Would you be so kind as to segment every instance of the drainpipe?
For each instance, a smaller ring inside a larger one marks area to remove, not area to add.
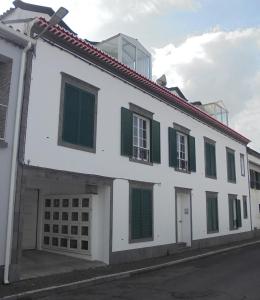
[[[26,59],[28,50],[30,50],[32,46],[32,41],[25,39],[27,41],[27,45],[24,49],[21,56],[21,61],[18,86],[17,101],[15,120],[15,124],[14,133],[12,153],[11,170],[10,180],[9,195],[8,219],[7,224],[7,232],[6,243],[5,256],[4,279],[4,283],[9,285],[9,276],[11,257],[12,240],[13,222],[14,214],[15,194],[16,190],[17,168],[17,163],[19,140],[20,124],[21,116],[23,95],[24,79],[26,64]]]

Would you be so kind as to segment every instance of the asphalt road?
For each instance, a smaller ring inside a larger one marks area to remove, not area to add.
[[[191,262],[150,272],[135,276],[84,288],[80,288],[64,293],[51,294],[42,298],[36,298],[39,300],[102,300],[108,299],[143,300],[152,300],[156,299],[161,300],[177,299],[186,300],[196,300],[200,299],[205,300],[260,300],[260,245],[256,245],[223,254],[220,254]]]

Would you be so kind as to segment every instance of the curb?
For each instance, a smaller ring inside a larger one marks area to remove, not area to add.
[[[64,290],[83,285],[97,284],[100,283],[129,277],[134,275],[156,270],[175,265],[204,258],[218,254],[257,244],[260,244],[260,240],[251,242],[225,248],[217,250],[211,251],[201,254],[180,259],[167,262],[147,267],[125,271],[117,273],[105,275],[98,276],[91,278],[69,283],[52,286],[47,287],[23,292],[15,294],[2,297],[0,300],[16,300],[20,297],[24,297],[47,292],[53,291],[61,289]]]

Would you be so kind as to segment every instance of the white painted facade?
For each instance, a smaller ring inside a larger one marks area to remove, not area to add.
[[[246,176],[241,176],[240,163],[240,154],[246,155],[246,146],[161,101],[99,68],[41,40],[37,40],[36,55],[33,59],[25,151],[25,163],[32,166],[115,178],[113,185],[112,236],[112,252],[176,243],[175,192],[175,187],[191,189],[192,217],[192,240],[202,239],[249,231],[251,231],[250,216],[246,219],[242,219],[242,227],[236,230],[229,231],[229,220],[228,194],[236,194],[238,199],[242,199],[242,195],[249,199],[248,172],[246,165]],[[66,73],[98,88],[96,147],[96,153],[92,153],[68,148],[58,145],[59,112],[60,108],[61,82],[61,72]],[[149,111],[154,113],[154,120],[159,121],[161,128],[161,164],[146,165],[130,161],[129,158],[120,155],[121,107],[129,108],[129,103],[135,104]],[[154,183],[153,196],[153,228],[154,232],[152,241],[133,243],[129,243],[129,180],[136,181]],[[196,140],[196,152],[197,172],[189,174],[178,172],[169,167],[168,140],[168,127],[173,127],[173,122],[181,125],[191,130],[191,134]],[[207,234],[206,201],[206,191],[218,192],[219,233]],[[210,179],[205,177],[204,151],[204,136],[216,141],[217,179]],[[236,178],[236,184],[227,182],[226,147],[235,150]],[[103,250],[96,245],[95,255],[103,258],[109,254],[105,249],[107,243],[104,243]],[[102,207],[103,214],[107,214],[109,207]],[[106,239],[109,239],[109,232],[106,232]]]
[[[252,212],[252,224],[253,228],[255,228],[260,229],[260,190],[255,188],[250,187],[251,208]],[[249,153],[248,155],[249,169],[260,173],[260,158],[253,155]]]

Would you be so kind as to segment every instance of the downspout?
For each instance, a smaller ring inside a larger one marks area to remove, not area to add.
[[[12,153],[11,168],[10,182],[9,195],[8,217],[7,226],[6,247],[5,254],[4,279],[4,284],[9,284],[9,276],[11,257],[12,240],[13,222],[14,214],[15,196],[16,190],[17,168],[17,162],[19,139],[20,125],[22,106],[23,96],[24,80],[26,61],[27,54],[28,50],[30,50],[32,46],[32,42],[28,41],[26,46],[23,50],[21,57],[21,65],[20,69],[19,78],[17,98],[17,104],[15,118],[14,136]]]

